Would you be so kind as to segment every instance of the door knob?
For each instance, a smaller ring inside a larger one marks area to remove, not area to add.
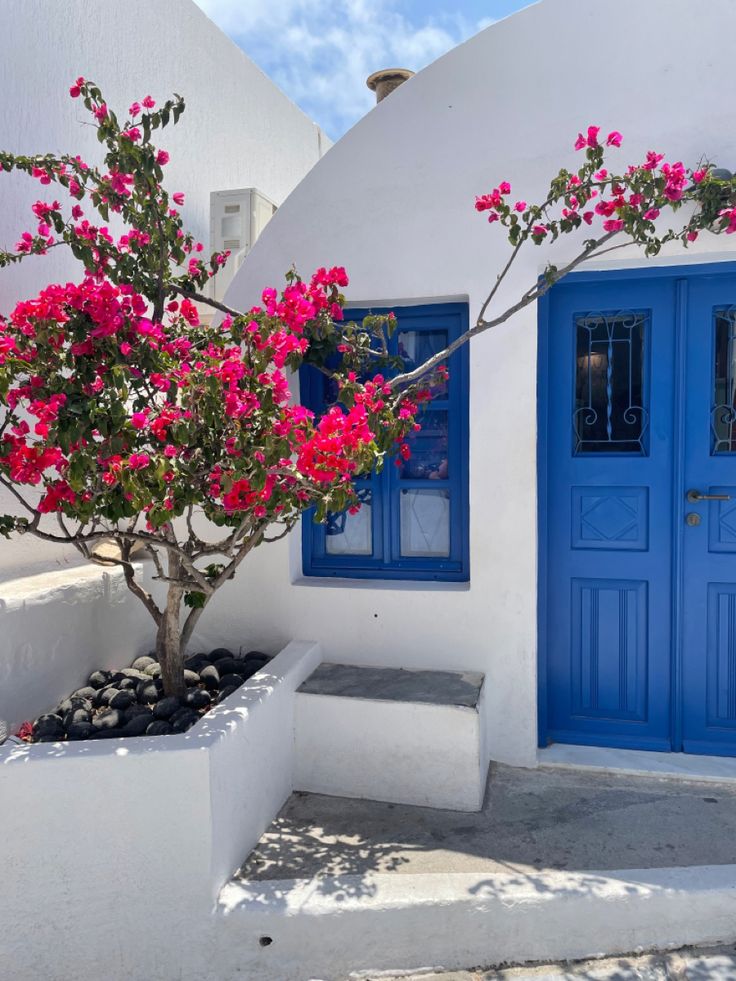
[[[688,502],[692,503],[696,503],[701,501],[712,500],[727,501],[731,500],[730,495],[720,494],[703,494],[695,489],[689,489],[686,496]]]

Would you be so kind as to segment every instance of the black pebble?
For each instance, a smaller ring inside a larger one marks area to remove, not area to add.
[[[126,690],[120,690],[114,694],[112,698],[110,698],[108,703],[111,708],[124,710],[133,705],[136,700],[136,696],[132,691]]]
[[[72,693],[70,697],[71,699],[78,698],[85,698],[90,700],[94,697],[95,693],[95,689],[90,686],[86,686],[76,690]]]
[[[85,722],[82,721],[73,723],[67,727],[67,735],[70,740],[84,740],[92,737],[99,731],[89,722]]]
[[[164,720],[156,719],[147,726],[146,734],[156,736],[171,734],[173,731],[171,724]]]
[[[230,695],[237,690],[237,686],[229,686],[221,690],[218,695],[216,699],[216,704],[219,704],[225,700]]]
[[[89,677],[89,685],[95,689],[99,689],[108,684],[112,676],[110,671],[94,671]]]
[[[159,690],[154,681],[145,682],[140,682],[136,690],[136,694],[139,701],[143,704],[153,704],[158,701],[159,695]]]
[[[141,714],[126,722],[123,731],[126,736],[140,736],[144,734],[153,721],[152,715],[145,715]]]
[[[209,660],[214,663],[224,658],[233,658],[233,652],[225,648],[218,648],[211,651],[209,656]]]
[[[201,670],[200,675],[201,680],[209,690],[214,691],[218,690],[219,686],[220,676],[218,669],[213,665],[209,665]]]
[[[79,724],[86,724],[91,722],[91,711],[84,707],[77,707],[70,710],[64,715],[63,722],[64,727],[68,733],[71,726]]]
[[[221,676],[219,684],[220,691],[228,687],[238,688],[243,683],[243,679],[241,675],[232,673]]]
[[[191,690],[186,693],[182,700],[185,705],[195,709],[200,709],[206,707],[211,703],[212,699],[211,695],[205,690],[197,688]]]
[[[174,696],[169,696],[160,700],[153,708],[153,714],[156,719],[161,720],[169,719],[173,714],[179,710],[180,706],[179,699]]]
[[[94,720],[92,724],[98,729],[104,730],[118,728],[123,724],[124,720],[122,712],[116,709],[109,709],[99,714]]]

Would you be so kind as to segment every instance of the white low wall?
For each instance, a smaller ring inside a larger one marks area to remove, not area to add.
[[[293,692],[322,659],[318,645],[296,642],[289,645],[264,668],[184,735],[0,747],[0,871],[4,901],[0,934],[0,977],[5,981],[24,981],[31,976],[53,981],[103,974],[110,979],[169,981],[180,976],[181,963],[202,955],[211,937],[210,916],[218,890],[246,856],[292,790]]]
[[[119,668],[128,664],[138,655],[150,649],[155,627],[139,602],[127,589],[120,569],[103,570],[98,566],[86,566],[18,579],[0,584],[0,718],[10,723],[12,729],[50,709],[75,689],[85,684],[90,671],[102,668]]]
[[[362,698],[299,692],[296,697],[295,789],[319,793],[466,811],[479,811],[482,806],[488,769],[481,732],[481,708]]]

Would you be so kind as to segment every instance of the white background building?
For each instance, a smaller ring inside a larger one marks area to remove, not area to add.
[[[169,125],[159,136],[160,145],[170,152],[166,185],[185,194],[184,223],[209,248],[210,233],[210,192],[254,187],[278,206],[332,143],[329,139],[191,0],[132,0],[121,7],[112,3],[89,4],[79,0],[4,0],[0,7],[0,88],[3,94],[0,118],[0,148],[20,154],[71,152],[91,161],[99,159],[100,147],[84,106],[69,97],[68,88],[79,74],[95,81],[121,119],[130,104],[150,93],[159,105],[175,92],[185,97],[186,110],[178,126]],[[80,266],[67,250],[58,249],[0,272],[0,311],[7,314],[18,299],[32,296],[46,284],[80,276]],[[55,192],[22,174],[0,175],[0,248],[11,249],[22,231],[33,228],[32,202]],[[41,542],[3,545],[0,549],[0,575],[9,576],[73,560],[76,553],[44,548]]]

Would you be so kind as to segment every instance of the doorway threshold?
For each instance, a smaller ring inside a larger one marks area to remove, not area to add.
[[[538,750],[538,764],[541,768],[588,770],[593,772],[652,777],[716,783],[736,783],[736,758],[694,755],[681,753],[667,753],[577,745],[557,744]]]

